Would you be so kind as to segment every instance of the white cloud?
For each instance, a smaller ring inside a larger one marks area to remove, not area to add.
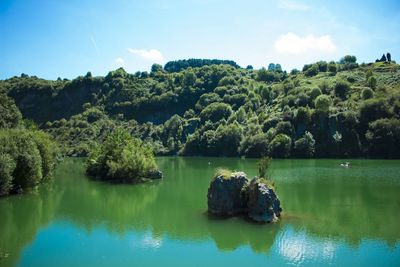
[[[148,60],[153,60],[158,62],[163,60],[164,59],[162,54],[159,50],[155,49],[146,50],[144,49],[136,49],[128,48],[128,51],[132,54],[136,55]]]
[[[278,5],[279,8],[289,10],[295,10],[306,11],[310,9],[310,6],[307,5],[302,3],[290,1],[288,0],[279,0]]]
[[[115,59],[115,64],[119,66],[125,66],[126,64],[125,60],[123,58],[119,57]]]
[[[280,36],[278,40],[275,43],[275,48],[277,52],[284,54],[292,54],[299,55],[306,54],[310,52],[318,52],[326,54],[330,54],[336,52],[337,49],[336,46],[329,35],[326,35],[318,37],[311,34],[304,37],[301,37],[295,34],[291,33],[287,33],[287,34]]]

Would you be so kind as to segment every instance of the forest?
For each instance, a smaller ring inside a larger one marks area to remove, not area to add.
[[[305,65],[302,70],[283,71],[280,64],[270,63],[267,68],[255,69],[251,66],[243,68],[231,60],[218,60],[196,59],[171,61],[164,65],[154,64],[149,72],[128,73],[122,68],[111,71],[105,76],[95,77],[89,72],[72,80],[65,79],[47,80],[25,74],[0,81],[0,128],[11,128],[20,121],[28,128],[39,129],[59,143],[63,154],[70,156],[85,156],[114,129],[121,128],[152,147],[156,155],[213,156],[244,157],[309,158],[400,158],[400,67],[389,54],[371,63],[358,63],[355,56],[345,56],[337,62],[321,61]]]

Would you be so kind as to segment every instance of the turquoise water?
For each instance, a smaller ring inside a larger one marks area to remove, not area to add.
[[[400,193],[400,161],[352,160],[352,167],[348,169],[339,167],[340,160],[274,160],[270,172],[275,181],[284,212],[280,223],[263,225],[250,223],[243,218],[213,219],[207,216],[207,188],[215,169],[222,166],[235,170],[244,170],[251,176],[256,174],[255,160],[216,158],[176,158],[157,158],[165,177],[162,181],[137,185],[114,185],[88,180],[84,175],[83,159],[67,159],[57,169],[54,182],[28,194],[0,199],[0,266],[250,266],[400,266]]]

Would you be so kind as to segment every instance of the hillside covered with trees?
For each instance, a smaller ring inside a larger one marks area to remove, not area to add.
[[[46,80],[24,74],[20,76],[0,81],[0,91],[14,100],[23,117],[36,123],[39,128],[52,135],[62,146],[67,155],[86,156],[88,151],[118,126],[124,128],[134,137],[139,138],[152,146],[157,155],[220,156],[270,157],[281,158],[296,157],[300,158],[351,157],[400,158],[400,66],[393,62],[390,55],[386,55],[376,62],[367,64],[358,64],[355,56],[345,56],[338,62],[328,62],[322,61],[307,65],[300,71],[295,69],[289,73],[282,71],[280,64],[269,64],[268,68],[256,70],[251,66],[242,68],[232,61],[192,59],[169,62],[164,66],[154,64],[149,72],[128,73],[122,68],[110,72],[104,77],[93,77],[90,72],[73,80],[62,79]],[[3,116],[16,117],[9,109]]]

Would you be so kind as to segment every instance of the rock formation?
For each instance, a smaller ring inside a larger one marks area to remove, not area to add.
[[[224,175],[217,175],[211,183],[208,192],[208,209],[211,214],[222,216],[230,216],[239,214],[246,210],[246,202],[242,195],[242,189],[249,181],[245,173],[241,172],[232,173],[229,177],[224,177]]]
[[[256,222],[276,222],[279,218],[282,210],[280,206],[280,202],[272,187],[267,180],[255,177],[250,182],[249,180],[244,172],[236,172],[229,175],[217,174],[215,178],[211,181],[208,191],[208,212],[214,215],[221,216],[231,216],[243,214],[247,215],[252,220]]]

